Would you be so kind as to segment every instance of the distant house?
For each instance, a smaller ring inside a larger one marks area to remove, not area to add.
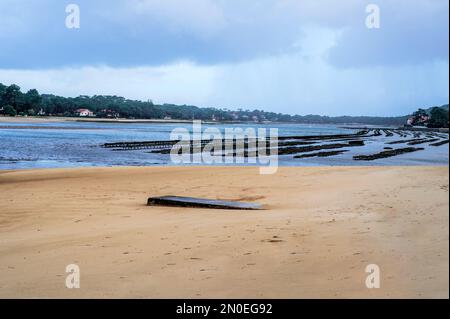
[[[94,114],[91,110],[87,109],[77,109],[75,112],[78,116],[83,117],[89,117],[94,116]]]
[[[430,118],[428,115],[420,115],[418,116],[412,116],[407,119],[407,121],[406,125],[409,126],[423,126],[427,124],[429,122]]]

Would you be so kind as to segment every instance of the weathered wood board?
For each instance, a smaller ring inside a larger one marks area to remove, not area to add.
[[[233,201],[213,200],[209,199],[188,197],[172,196],[163,196],[161,197],[152,197],[148,198],[147,205],[150,206],[158,206],[181,207],[195,207],[199,208],[222,209],[245,210],[258,210],[263,209],[261,205],[256,203],[250,203]]]

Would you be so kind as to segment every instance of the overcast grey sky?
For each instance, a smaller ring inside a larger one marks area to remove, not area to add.
[[[293,114],[351,115],[406,115],[418,107],[445,104],[449,99],[449,41],[448,0],[231,0],[70,0],[0,0],[0,82],[7,84],[16,83],[24,89],[36,88],[42,93],[53,93],[65,96],[104,94],[123,96],[127,98],[171,103],[230,108],[255,108]],[[71,2],[80,7],[80,29],[69,29],[65,27],[66,7]],[[366,28],[366,7],[370,2],[380,7],[380,28]]]

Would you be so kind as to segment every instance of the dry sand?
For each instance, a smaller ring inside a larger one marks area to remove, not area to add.
[[[365,298],[384,297],[449,298],[449,167],[388,167],[280,168],[276,175],[259,175],[257,168],[148,167],[144,168],[104,168],[9,171],[0,172],[0,297],[63,297],[214,298],[293,298],[352,297]],[[182,208],[146,207],[147,196],[168,194],[260,202],[268,208],[263,211],[234,211]],[[81,267],[81,289],[65,288],[65,266],[72,262]],[[365,285],[367,264],[378,264],[381,270],[381,289],[368,289]]]

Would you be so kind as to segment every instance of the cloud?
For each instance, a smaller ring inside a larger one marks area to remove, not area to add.
[[[156,66],[182,60],[189,60],[201,64],[236,63],[301,50],[302,30],[313,27],[330,29],[343,34],[329,53],[329,63],[342,67],[395,64],[413,64],[440,59],[448,60],[448,0],[399,0],[394,2],[386,0],[376,1],[381,11],[381,29],[369,30],[365,26],[367,0],[347,0],[338,2],[334,0],[267,0],[242,1],[234,0],[139,0],[96,1],[77,0],[81,10],[81,28],[77,30],[67,30],[64,25],[66,3],[56,0],[27,1],[23,0],[12,1],[6,0],[7,4],[0,11],[0,23],[3,28],[3,34],[9,34],[8,43],[1,43],[0,58],[0,67],[18,69],[68,67],[99,64],[117,67]]]
[[[9,84],[19,83],[25,91],[32,88],[36,88],[42,93],[53,94],[65,96],[92,95],[117,95],[145,101],[151,99],[158,103],[171,102],[181,104],[189,103],[196,104],[203,104],[211,93],[211,86],[217,73],[217,68],[211,67],[198,66],[188,62],[182,62],[174,64],[157,67],[115,68],[104,66],[39,70],[0,70],[0,82]]]
[[[400,66],[353,68],[342,69],[329,64],[323,59],[312,60],[297,54],[292,54],[252,61],[230,66],[222,71],[217,78],[219,85],[214,91],[213,101],[220,101],[225,105],[234,107],[241,106],[295,114],[350,115],[383,115],[383,116],[408,114],[418,106],[428,106],[447,103],[449,98],[448,89],[448,62],[429,62],[424,64],[411,66]]]
[[[35,3],[30,2],[28,7],[23,1],[5,0],[0,1],[0,39],[3,39],[3,41],[9,41],[13,42],[17,41],[17,37],[24,37],[28,36],[31,29],[30,21],[33,21],[34,19],[32,7],[36,7]],[[0,47],[1,48],[7,47],[8,42],[3,42]]]
[[[225,27],[226,23],[225,17],[222,9],[217,3],[210,0],[192,0],[188,1],[166,0],[131,0],[126,3],[131,9],[132,16],[143,16],[149,19],[156,19],[161,24],[167,24],[167,28],[174,33],[189,33],[203,37],[207,37],[217,33]]]
[[[381,14],[381,29],[367,29],[365,24],[367,0],[254,0],[250,1],[232,0],[77,0],[81,11],[81,29],[71,30],[65,28],[65,3],[58,0],[3,0],[0,4],[0,82],[17,83],[25,88],[37,88],[42,92],[73,96],[81,94],[114,94],[137,99],[204,106],[258,108],[289,113],[350,114],[388,115],[409,113],[414,107],[448,103],[448,0],[377,0]]]
[[[353,22],[344,28],[338,44],[330,52],[330,63],[342,67],[354,67],[372,65],[412,65],[429,61],[443,60],[448,62],[449,50],[449,30],[448,1],[434,0],[420,0],[410,1],[401,0],[397,1],[377,1],[380,11],[381,24],[379,29],[367,29],[363,23],[355,23],[359,19],[352,19]]]
[[[230,109],[247,108],[294,114],[351,115],[399,115],[408,114],[419,106],[428,106],[445,103],[449,100],[448,87],[449,83],[448,62],[428,62],[421,65],[354,68],[341,69],[328,63],[325,58],[313,58],[297,53],[290,53],[237,63],[206,66],[185,61],[158,67],[121,68],[101,67],[91,67],[44,70],[0,70],[0,81],[8,84],[19,83],[25,89],[36,88],[45,93],[54,93],[66,96],[105,94],[143,100],[151,99],[157,103],[165,102],[203,106],[225,107]],[[326,35],[330,40],[330,46],[333,42],[331,35]],[[323,29],[314,34],[326,33]]]

